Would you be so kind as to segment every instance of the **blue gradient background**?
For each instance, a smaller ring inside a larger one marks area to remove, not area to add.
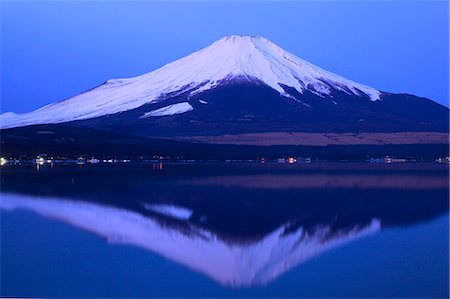
[[[108,79],[134,76],[151,71],[163,65],[208,45],[221,37],[232,34],[259,35],[266,37],[287,50],[321,67],[348,78],[384,91],[409,93],[430,98],[448,107],[449,54],[448,1],[418,1],[376,2],[354,1],[338,2],[334,1],[240,2],[128,2],[106,1],[55,2],[9,1],[1,3],[1,97],[1,111],[27,112],[49,103],[65,99],[102,83]]]

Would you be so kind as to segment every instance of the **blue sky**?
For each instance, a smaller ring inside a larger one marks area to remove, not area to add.
[[[54,1],[2,1],[1,18],[2,31],[1,38],[1,111],[27,112],[49,103],[65,99],[98,85],[111,78],[131,77],[145,73],[208,45],[221,37],[232,34],[259,35],[266,37],[285,49],[323,68],[353,80],[384,91],[409,93],[427,97],[448,106],[449,55],[448,24],[448,3],[444,1],[373,1],[289,1],[281,2],[235,1],[221,2],[205,1],[195,2],[139,1],[135,2],[101,1],[58,2]]]

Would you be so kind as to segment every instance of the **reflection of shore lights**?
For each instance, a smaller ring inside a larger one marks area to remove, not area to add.
[[[8,161],[3,157],[1,157],[0,160],[0,165],[2,165],[2,166],[6,164]]]
[[[43,165],[45,163],[45,159],[41,157],[39,157],[35,160],[36,164],[41,165]]]
[[[154,165],[153,163],[153,168],[154,170],[158,170],[162,171],[163,169],[163,163],[155,163]]]

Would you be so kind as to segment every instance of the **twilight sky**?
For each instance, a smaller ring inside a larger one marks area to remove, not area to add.
[[[131,77],[155,70],[165,64],[198,50],[227,35],[236,34],[264,36],[290,52],[318,66],[353,80],[384,91],[409,93],[430,98],[448,107],[449,54],[448,1],[377,1],[373,2],[359,1],[293,1],[277,2],[239,1],[217,2],[210,1],[188,2],[138,1],[134,2],[102,1],[57,2],[53,1],[9,1],[1,3],[1,104],[0,111],[27,112],[52,102],[62,100],[96,86],[111,78]]]

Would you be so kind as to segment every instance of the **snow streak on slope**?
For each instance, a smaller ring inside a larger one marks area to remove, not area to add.
[[[280,84],[292,87],[301,93],[308,90],[320,96],[324,97],[330,94],[332,90],[339,90],[349,94],[368,97],[374,101],[379,99],[380,92],[374,89],[333,74],[309,63],[282,49],[265,38],[248,36],[230,36],[221,39],[209,46],[188,56],[168,64],[152,72],[133,78],[108,80],[105,84],[81,94],[67,100],[48,105],[32,112],[18,115],[8,114],[0,115],[0,128],[4,128],[49,123],[58,123],[97,117],[129,110],[164,99],[168,94],[187,90],[194,94],[210,89],[225,81],[236,79],[262,82],[276,90],[281,94],[288,96]]]
[[[193,107],[187,102],[181,102],[183,103],[179,103],[171,105],[166,106],[146,113],[142,116],[139,118],[144,118],[154,116],[168,116],[185,113],[193,110]]]
[[[369,234],[377,232],[380,228],[380,221],[374,220],[365,227],[356,226],[351,229],[332,232],[328,226],[319,226],[311,233],[300,228],[294,232],[285,233],[285,227],[281,227],[261,239],[243,243],[226,241],[214,233],[196,226],[191,226],[189,231],[162,225],[154,219],[139,214],[131,211],[85,202],[10,194],[3,194],[0,198],[0,209],[8,210],[19,209],[26,209],[50,218],[57,219],[106,238],[111,243],[123,243],[141,247],[158,253],[167,258],[207,275],[220,283],[237,287],[268,283],[289,269],[318,255],[330,249]]]

